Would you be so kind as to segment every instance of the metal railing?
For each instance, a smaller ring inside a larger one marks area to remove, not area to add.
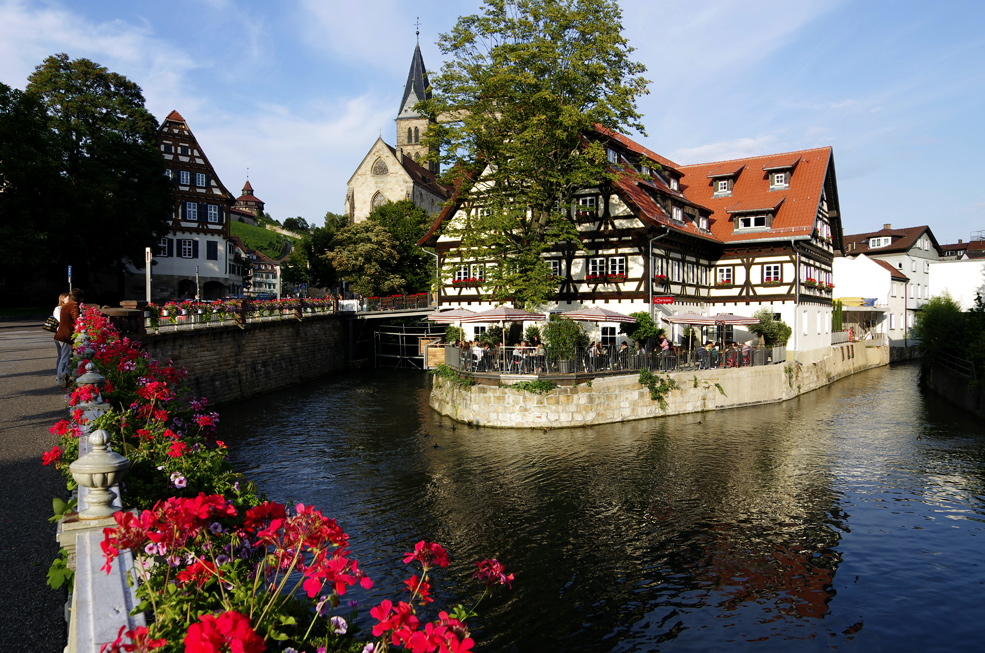
[[[574,357],[562,358],[549,356],[541,349],[530,347],[500,347],[484,349],[447,346],[445,350],[445,364],[460,371],[480,375],[536,375],[540,377],[579,375],[599,376],[639,371],[643,369],[664,372],[671,372],[708,369],[726,369],[774,364],[786,362],[786,347],[754,347],[719,350],[672,348],[666,351],[620,350],[605,349],[599,350],[579,349]]]
[[[934,356],[934,362],[960,375],[973,381],[977,381],[977,372],[973,362],[947,353],[942,353]]]

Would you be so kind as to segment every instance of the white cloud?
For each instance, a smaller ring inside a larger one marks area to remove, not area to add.
[[[774,135],[769,134],[753,137],[739,138],[731,141],[712,143],[689,148],[684,148],[674,151],[670,157],[674,161],[683,165],[719,161],[757,156],[772,152],[776,145],[778,138]]]

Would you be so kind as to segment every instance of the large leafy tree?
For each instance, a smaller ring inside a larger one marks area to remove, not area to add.
[[[609,178],[604,147],[587,136],[597,125],[616,130],[627,128],[643,131],[635,99],[648,92],[643,65],[632,60],[632,49],[621,33],[621,12],[615,0],[486,0],[480,14],[461,17],[451,32],[440,37],[439,45],[447,60],[439,74],[431,77],[434,95],[417,106],[423,114],[440,123],[429,127],[424,140],[452,175],[471,170],[478,183],[464,183],[459,194],[464,207],[479,206],[457,232],[463,248],[479,260],[496,262],[486,273],[486,287],[497,300],[511,299],[517,305],[542,303],[557,289],[540,255],[578,237],[566,208],[576,190],[601,184]]]
[[[335,239],[335,248],[325,254],[338,274],[349,281],[351,289],[364,296],[381,296],[399,293],[403,290],[404,280],[397,271],[398,245],[383,225],[372,221],[366,221],[348,225],[339,231]]]
[[[120,270],[128,261],[142,268],[144,247],[154,244],[169,231],[173,203],[170,184],[164,176],[165,165],[156,145],[157,120],[145,109],[141,88],[126,78],[87,59],[70,59],[64,53],[47,58],[29,77],[26,93],[35,98],[45,107],[53,134],[54,153],[65,184],[65,193],[58,198],[67,210],[68,217],[35,215],[35,222],[46,235],[46,258],[43,263],[73,264],[76,276],[84,280],[93,272]]]
[[[425,234],[433,219],[429,213],[409,200],[402,200],[397,202],[387,203],[377,208],[368,216],[368,220],[383,226],[393,239],[397,253],[395,271],[404,281],[402,289],[406,293],[426,292],[433,286],[434,274],[434,258],[417,245],[418,240]]]
[[[54,134],[50,129],[47,115],[38,98],[0,83],[0,242],[4,243],[3,256],[0,261],[9,288],[22,288],[30,280],[56,273],[52,264],[56,251],[55,244],[62,238],[71,216],[70,209],[59,200],[71,189],[61,173]]]
[[[350,223],[345,216],[329,212],[325,215],[324,226],[311,228],[297,244],[290,256],[283,271],[284,280],[295,285],[305,283],[315,287],[328,288],[338,285],[338,274],[326,254],[335,247],[335,238],[338,232]]]

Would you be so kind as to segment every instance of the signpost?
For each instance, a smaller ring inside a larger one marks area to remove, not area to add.
[[[195,299],[200,301],[201,293],[200,295],[199,278],[199,266],[197,265],[195,266],[196,286],[196,292]]]
[[[69,292],[71,292],[72,288],[72,267],[70,264],[68,267],[68,274],[67,272],[68,280]]]
[[[151,274],[152,252],[151,247],[145,247],[145,300],[149,305],[151,302]]]

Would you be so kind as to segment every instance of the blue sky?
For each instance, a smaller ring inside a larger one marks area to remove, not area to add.
[[[653,83],[639,104],[648,131],[642,143],[682,165],[827,145],[834,147],[843,220],[847,234],[876,230],[886,223],[901,226],[930,225],[942,245],[985,229],[985,186],[981,161],[985,145],[985,2],[885,0],[769,2],[622,0],[625,32]],[[28,75],[46,56],[59,52],[89,58],[141,85],[150,110],[160,121],[174,108],[185,117],[223,182],[237,196],[247,176],[275,219],[299,215],[319,225],[326,211],[342,212],[347,180],[378,135],[393,145],[395,117],[414,46],[414,22],[420,17],[421,45],[427,67],[436,71],[442,62],[435,40],[452,27],[458,15],[478,12],[479,0],[361,0],[193,0],[150,2],[134,0],[0,0],[0,82],[23,89]]]

